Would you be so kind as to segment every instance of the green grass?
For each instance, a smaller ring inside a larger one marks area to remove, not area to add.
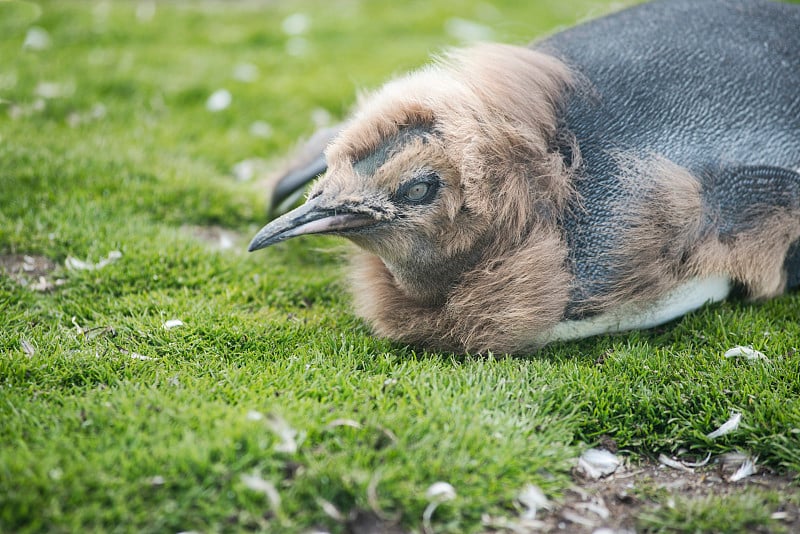
[[[783,525],[777,525],[770,522],[771,511],[781,504],[782,497],[774,493],[757,490],[741,495],[722,497],[712,495],[691,500],[683,499],[670,501],[667,506],[643,513],[639,519],[640,528],[644,531],[653,534],[672,534],[677,532],[696,533],[725,532],[787,532]]]
[[[500,41],[517,43],[609,8],[586,0],[486,4],[475,0],[397,2],[159,3],[152,19],[139,20],[135,2],[0,2],[0,254],[44,255],[63,266],[49,277],[66,283],[44,294],[0,277],[0,531],[303,531],[315,526],[341,532],[347,527],[325,515],[320,498],[345,513],[372,508],[371,484],[383,511],[400,514],[403,528],[419,530],[428,486],[441,479],[454,485],[458,497],[438,507],[432,522],[440,532],[477,531],[483,514],[515,516],[514,497],[526,483],[535,483],[553,498],[569,487],[572,459],[605,434],[641,458],[686,449],[699,455],[742,449],[758,455],[763,466],[782,472],[800,472],[800,296],[796,293],[759,305],[735,301],[709,307],[661,329],[555,345],[527,358],[469,357],[420,352],[376,338],[350,313],[334,239],[297,240],[251,256],[243,252],[248,238],[265,222],[263,184],[235,181],[230,167],[248,157],[277,158],[314,127],[310,111],[322,107],[336,119],[347,112],[357,90],[424,63],[430,53],[459,42],[443,29],[452,16],[483,21]],[[700,501],[678,508],[687,514],[652,511],[645,525],[675,529],[689,515],[696,518],[686,532],[702,531],[707,511],[721,504]],[[310,15],[306,56],[288,56],[281,22],[294,11]],[[232,251],[215,252],[186,226],[222,226],[242,236]],[[95,262],[117,249],[123,258],[95,272],[64,269],[67,256]],[[268,416],[281,418],[297,432],[297,451],[282,451]],[[738,344],[753,346],[768,355],[769,362],[731,361],[721,354]],[[704,437],[735,410],[744,414],[740,430],[713,442]],[[275,484],[281,505],[246,487],[241,475],[256,475]],[[20,48],[31,24],[47,30],[51,45],[42,51]],[[204,109],[207,97],[221,87],[233,93],[232,106],[217,114]],[[250,84],[233,79],[234,66],[242,62],[258,66],[259,78]],[[716,529],[745,531],[753,525],[735,515],[715,518]],[[266,139],[249,134],[253,121],[269,122],[275,134]],[[721,506],[730,509],[756,507],[745,495]],[[61,96],[43,99],[44,83],[56,84]],[[765,529],[774,523],[766,513],[753,515]],[[179,318],[185,326],[166,331],[164,321]],[[328,425],[339,418],[357,422],[359,427]],[[21,348],[23,339],[36,349],[32,357]]]

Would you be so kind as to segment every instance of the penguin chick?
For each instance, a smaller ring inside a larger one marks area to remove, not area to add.
[[[362,250],[352,256],[351,279],[356,310],[381,336],[416,345],[454,351],[520,353],[534,350],[549,342],[662,324],[708,302],[724,299],[736,284],[754,299],[772,297],[800,284],[800,31],[800,6],[753,0],[663,0],[635,7],[567,30],[527,47],[489,44],[452,52],[439,62],[391,82],[364,100],[325,150],[326,174],[313,185],[305,204],[268,224],[252,239],[251,252],[298,235],[325,233],[345,236]]]

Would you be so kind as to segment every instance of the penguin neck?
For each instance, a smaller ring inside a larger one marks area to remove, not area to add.
[[[453,289],[460,283],[465,273],[475,269],[486,251],[486,240],[482,240],[471,249],[443,258],[435,251],[420,251],[412,256],[403,258],[381,259],[393,277],[398,287],[407,298],[424,307],[440,307],[444,305]]]

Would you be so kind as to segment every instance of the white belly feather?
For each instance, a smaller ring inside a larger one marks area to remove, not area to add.
[[[548,342],[560,340],[568,340],[582,338],[600,334],[650,328],[670,321],[700,307],[706,303],[720,301],[727,297],[731,288],[730,279],[720,276],[689,281],[649,305],[634,305],[624,306],[613,312],[609,312],[586,319],[573,321],[564,321],[555,326],[546,337]]]

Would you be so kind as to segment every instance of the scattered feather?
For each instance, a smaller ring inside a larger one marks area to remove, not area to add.
[[[233,248],[234,242],[229,235],[225,234],[221,234],[219,238],[218,245],[219,250],[227,250]]]
[[[723,454],[717,458],[722,470],[727,471],[736,470],[731,476],[726,479],[730,482],[736,482],[757,472],[756,464],[758,457],[752,457],[748,454],[739,451]]]
[[[316,501],[326,515],[331,518],[338,522],[343,522],[346,520],[345,516],[341,513],[335,505],[329,501],[321,498],[317,498]]]
[[[242,474],[241,479],[242,483],[249,489],[253,491],[260,492],[266,492],[271,489],[274,489],[274,485],[270,482],[265,480],[259,476],[253,475]]]
[[[111,13],[111,8],[112,8],[110,0],[101,0],[95,2],[93,7],[92,12],[95,18],[95,22],[98,26],[106,24]]]
[[[479,41],[491,41],[494,35],[493,30],[489,27],[473,21],[455,17],[448,19],[445,23],[445,30],[447,34],[463,43],[471,43]]]
[[[40,276],[38,280],[27,286],[35,291],[39,291],[43,292],[53,290],[53,285],[44,276]]]
[[[106,107],[101,103],[95,103],[92,107],[88,115],[89,118],[93,120],[99,120],[105,117],[107,113]]]
[[[76,112],[70,113],[67,118],[67,122],[69,126],[75,128],[81,125],[93,122],[104,118],[107,112],[106,108],[103,104],[99,103],[94,105],[90,111],[82,113]]]
[[[658,459],[661,464],[674,469],[692,473],[695,471],[693,469],[685,465],[681,462],[670,458],[663,453],[659,455]]]
[[[213,112],[219,112],[224,110],[229,107],[232,102],[232,95],[227,89],[219,89],[210,95],[206,102],[206,110]]]
[[[400,513],[388,514],[381,508],[378,497],[377,489],[381,475],[379,471],[376,471],[371,477],[366,490],[367,496],[367,500],[373,513],[381,520],[393,522],[399,521],[401,515]]]
[[[728,478],[728,482],[737,482],[756,473],[757,471],[756,462],[758,458],[757,455],[754,459],[749,457],[744,461],[736,472]]]
[[[138,21],[143,22],[147,22],[151,21],[154,17],[156,13],[156,2],[153,0],[140,0],[137,5],[135,15]]]
[[[610,516],[610,512],[609,510],[602,501],[602,498],[599,500],[589,502],[577,503],[574,505],[576,508],[580,508],[596,515],[603,519],[608,519]]]
[[[110,251],[107,257],[102,259],[98,263],[85,262],[69,255],[65,261],[65,266],[71,270],[98,270],[118,260],[122,257],[122,253],[119,251]]]
[[[131,359],[145,361],[150,360],[154,360],[154,358],[148,356],[142,355],[138,353],[129,351],[126,348],[118,347],[119,352],[125,355],[129,355]],[[91,332],[95,329],[85,331],[85,334]]]
[[[110,326],[101,326],[92,328],[85,331],[86,339],[92,339],[98,337],[115,337],[117,334],[115,327],[108,325]],[[124,352],[127,353],[127,351]]]
[[[590,448],[582,454],[578,461],[577,469],[580,474],[589,479],[595,480],[612,474],[621,466],[621,461],[615,454],[603,449]]]
[[[24,49],[40,51],[50,47],[51,41],[49,33],[41,27],[33,26],[28,29],[22,47]]]
[[[290,15],[283,20],[281,24],[281,28],[286,35],[294,36],[304,34],[310,29],[311,23],[310,17],[304,13],[295,13]]]
[[[273,130],[272,126],[268,123],[264,121],[255,121],[250,125],[249,132],[252,136],[261,138],[266,139],[273,135]]]
[[[77,259],[69,255],[65,261],[65,265],[68,269],[75,270],[94,270],[94,264]]]
[[[356,421],[350,419],[346,419],[340,418],[341,419],[336,419],[327,424],[325,428],[327,429],[331,429],[343,426],[346,426],[357,429],[361,429],[362,425]]]
[[[84,334],[84,330],[77,321],[76,317],[72,315],[71,320],[72,323],[75,327],[78,335],[82,335]]]
[[[20,343],[21,347],[23,351],[28,357],[32,357],[35,353],[35,348],[26,340],[21,338]]]
[[[71,96],[75,91],[75,84],[71,82],[69,83],[63,83],[42,81],[38,83],[34,91],[35,95],[44,99],[51,99]],[[36,104],[34,110],[37,111],[42,111],[45,106],[43,99],[40,103]]]
[[[454,499],[456,496],[456,492],[453,486],[446,482],[439,481],[431,485],[426,491],[426,498],[431,501],[435,501],[442,502]]]
[[[236,180],[242,182],[249,181],[267,170],[267,165],[265,160],[258,158],[249,158],[236,163],[232,168],[232,173]]]
[[[575,512],[571,510],[564,510],[561,514],[562,518],[575,524],[581,525],[585,527],[591,528],[597,526],[597,522],[588,518],[582,516]]]
[[[521,519],[530,520],[535,519],[538,509],[546,509],[550,507],[549,501],[540,488],[532,484],[528,484],[522,489],[516,499],[525,509],[521,515]]]
[[[703,467],[708,464],[711,458],[711,453],[709,452],[704,460],[697,462],[691,462],[681,461],[681,463],[685,466],[690,468],[694,468]]]
[[[547,525],[541,521],[533,519],[524,519],[514,520],[504,517],[493,517],[488,514],[482,514],[481,521],[482,526],[489,528],[491,532],[512,532],[516,534],[531,534],[532,532],[543,531]]]
[[[246,415],[246,419],[250,421],[259,421],[264,419],[264,415],[260,412],[255,410],[249,410]]]
[[[276,414],[269,414],[266,421],[269,428],[279,439],[279,442],[274,447],[275,451],[293,454],[298,450],[298,445],[297,440],[298,432],[289,425],[283,418]]]
[[[311,115],[311,119],[317,129],[324,128],[330,126],[332,120],[332,116],[329,111],[321,107],[317,107],[312,110]]]
[[[46,280],[44,276],[40,276],[38,283],[31,285],[32,289],[39,291],[48,291],[54,287],[62,286],[66,284],[66,280],[58,278],[52,283]],[[43,283],[45,287],[42,287]]]
[[[33,272],[36,268],[36,260],[33,256],[25,255],[24,254],[21,269],[26,272]]]
[[[742,418],[742,414],[737,412],[733,412],[729,420],[727,421],[716,430],[706,435],[706,437],[710,439],[715,439],[719,437],[723,436],[736,430],[740,423]]]
[[[154,476],[149,479],[149,483],[154,486],[162,486],[165,484],[165,480],[163,476],[157,475],[155,476]]]
[[[742,357],[748,360],[767,360],[767,357],[762,353],[747,346],[737,346],[728,350],[724,354],[724,358],[729,358]]]
[[[210,249],[217,251],[226,251],[234,248],[240,237],[236,232],[226,229],[217,225],[206,226],[184,225],[180,229],[189,234],[194,238],[199,240],[208,245]]]
[[[399,441],[397,435],[389,429],[380,425],[376,425],[376,427],[391,443],[395,444]]]
[[[276,511],[280,508],[281,500],[279,493],[273,483],[264,479],[257,475],[252,475],[242,474],[241,479],[242,483],[249,489],[256,492],[265,494],[273,510]]]
[[[184,324],[181,320],[177,319],[167,320],[163,325],[163,328],[169,330],[183,326],[184,326]]]
[[[379,504],[377,491],[377,487],[380,480],[380,472],[376,471],[372,476],[369,483],[367,487],[367,499],[373,512],[380,516],[382,511]]]
[[[239,63],[234,68],[232,77],[238,81],[248,83],[256,81],[259,75],[259,70],[256,65],[249,63]]]
[[[430,501],[423,513],[423,531],[427,534],[433,532],[431,521],[432,516],[439,504],[453,499],[457,496],[455,490],[451,484],[441,481],[433,484],[426,490],[426,498]]]
[[[739,451],[734,451],[736,452],[731,452],[720,455],[717,459],[723,468],[737,468],[749,458],[749,455]]]
[[[300,57],[308,55],[311,47],[307,39],[299,36],[293,36],[287,40],[285,50],[288,55],[296,57]]]

